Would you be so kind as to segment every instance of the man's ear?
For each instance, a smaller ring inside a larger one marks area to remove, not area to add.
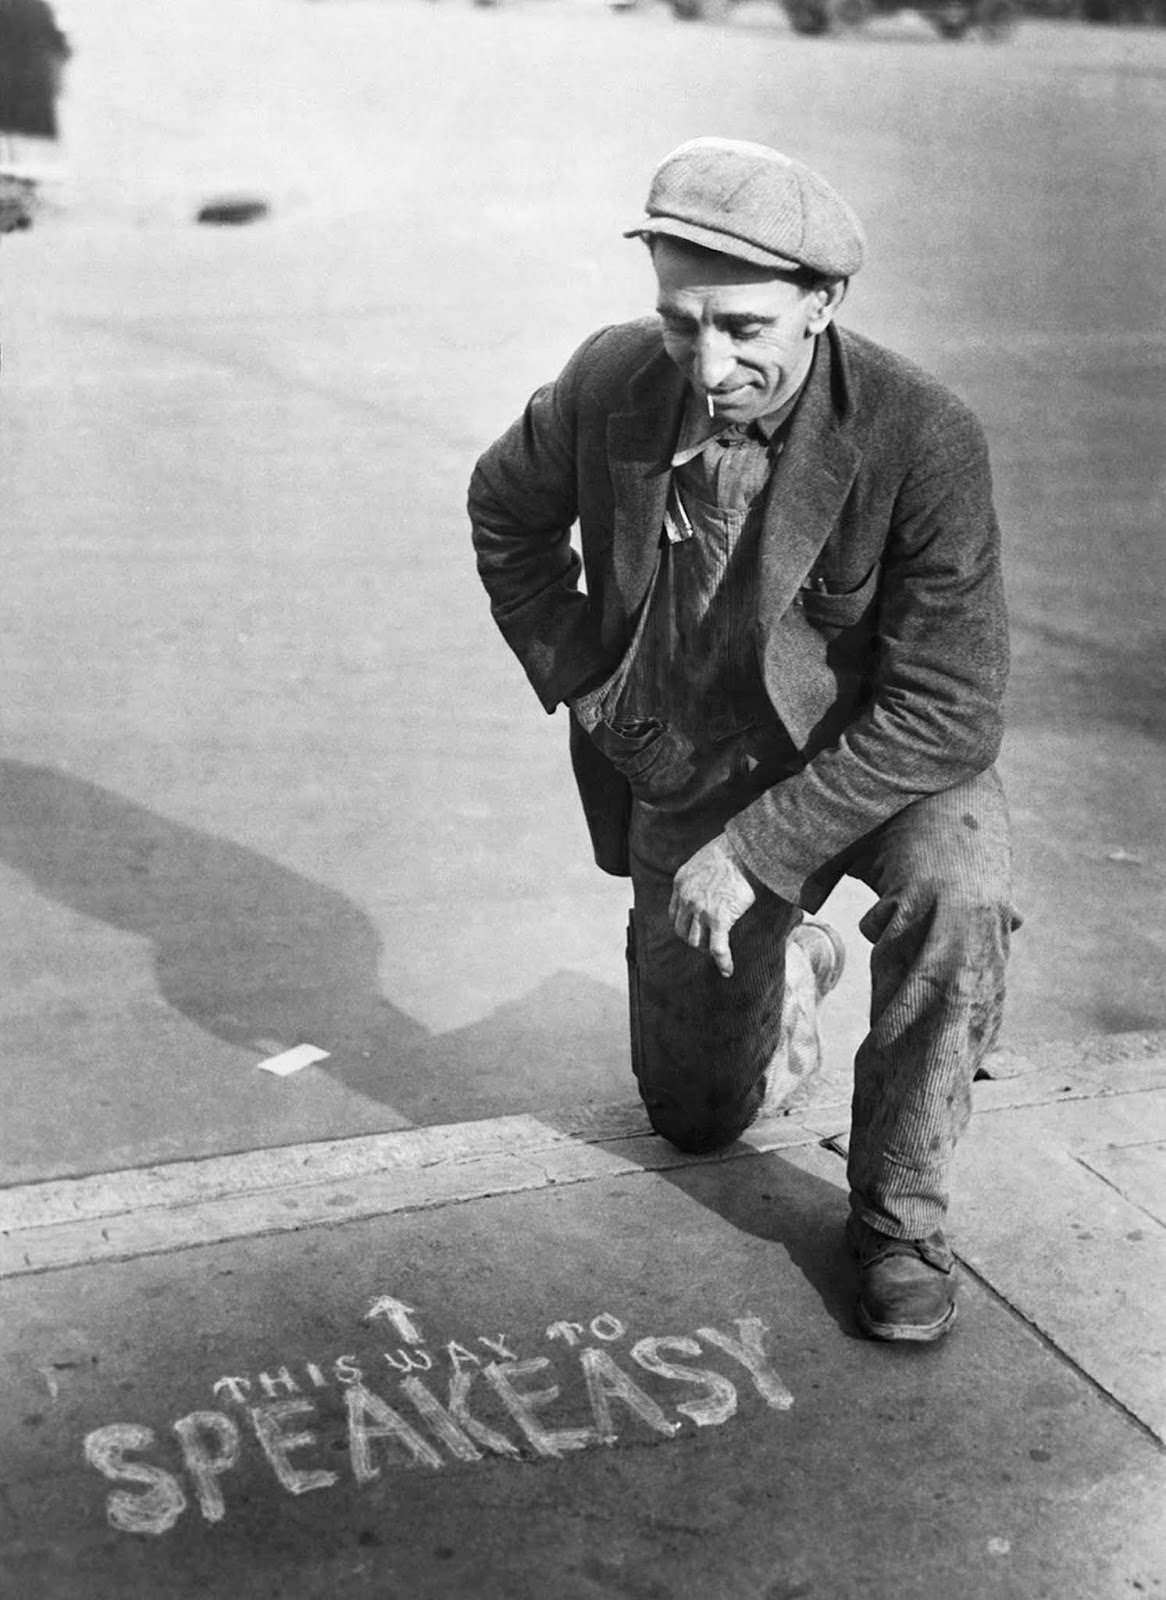
[[[848,286],[848,279],[839,279],[812,291],[811,298],[813,305],[807,325],[807,333],[815,335],[824,332],[844,300]]]

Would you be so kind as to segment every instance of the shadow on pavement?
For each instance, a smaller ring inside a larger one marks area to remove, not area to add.
[[[251,850],[166,818],[87,781],[42,766],[0,761],[0,860],[28,877],[40,892],[82,914],[150,941],[160,994],[169,1005],[207,1032],[232,1045],[270,1053],[307,1039],[332,1053],[325,1067],[353,1090],[423,1124],[580,1105],[604,1095],[630,1096],[632,1081],[626,1061],[624,998],[606,985],[574,973],[558,972],[524,997],[466,1028],[436,1037],[384,999],[379,990],[380,939],[370,920],[344,896]],[[844,1201],[831,1185],[773,1154],[728,1162],[710,1161],[660,1174],[677,1189],[733,1226],[784,1248],[840,1325],[850,1333],[845,1260],[840,1241]],[[626,1157],[627,1145],[609,1147]]]
[[[854,1272],[842,1235],[848,1206],[845,1191],[794,1164],[778,1151],[726,1161],[716,1161],[660,1172],[658,1176],[741,1233],[750,1234],[783,1250],[845,1336],[861,1339],[853,1314]],[[708,1263],[710,1277],[716,1272],[716,1263]],[[703,1270],[700,1262],[693,1262],[694,1273]],[[762,1316],[769,1308],[759,1306],[755,1308]]]
[[[520,1112],[539,1112],[628,1098],[634,1089],[627,1046],[626,995],[582,973],[561,970],[544,979],[525,995],[502,1005],[471,1025],[427,1037],[393,1062],[387,1074],[383,1062],[359,1060],[343,1070],[345,1083],[376,1098],[389,1078],[393,1103],[420,1124],[471,1120]]]
[[[353,1092],[416,1123],[469,1120],[622,1093],[631,1081],[624,1062],[624,999],[607,986],[577,973],[559,972],[529,994],[468,1027],[437,1036],[385,999],[380,988],[382,941],[372,921],[345,896],[254,851],[167,818],[97,785],[47,767],[9,760],[0,762],[0,860],[30,879],[39,892],[73,910],[150,942],[159,993],[168,1005],[212,1036],[265,1057],[305,1041],[331,1052],[321,1067]]]
[[[426,1036],[422,1027],[383,999],[378,988],[379,937],[368,918],[343,896],[253,851],[166,818],[87,781],[42,766],[0,761],[0,859],[29,878],[40,892],[82,914],[151,941],[160,993],[173,1008],[223,1041],[269,1054],[305,1040],[341,1055],[373,1049],[391,1056]]]

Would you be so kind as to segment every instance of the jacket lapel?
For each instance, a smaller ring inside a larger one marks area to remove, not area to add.
[[[850,409],[849,376],[838,338],[832,326],[820,342],[807,389],[795,412],[788,439],[768,491],[760,558],[761,603],[759,610],[762,650],[768,629],[786,612],[813,566],[839,516],[858,471],[861,454],[850,438],[846,420]]]
[[[605,597],[604,633],[612,626],[618,633],[637,609],[647,589],[656,560],[671,476],[670,463],[684,402],[685,388],[683,376],[662,350],[637,371],[629,387],[629,410],[610,415],[607,426],[607,452],[614,496],[612,557],[615,589]]]
[[[831,532],[857,474],[861,455],[848,434],[850,374],[834,327],[820,341],[808,386],[791,424],[788,440],[768,491],[760,559],[760,644],[763,652],[769,628],[788,610]],[[666,354],[660,350],[635,374],[629,386],[629,410],[611,414],[607,426],[607,451],[614,495],[612,567],[614,582],[604,598],[603,633],[608,640],[620,638],[645,595],[655,564],[671,478],[671,463],[685,398],[685,380]]]

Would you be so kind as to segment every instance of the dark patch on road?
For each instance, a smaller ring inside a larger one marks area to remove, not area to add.
[[[267,217],[270,209],[267,202],[256,197],[220,197],[204,203],[197,212],[196,221],[201,224],[235,226],[242,225]]]

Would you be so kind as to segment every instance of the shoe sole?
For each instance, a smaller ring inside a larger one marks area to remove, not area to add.
[[[880,1323],[873,1319],[860,1300],[856,1308],[857,1320],[862,1331],[871,1338],[885,1342],[907,1342],[928,1343],[937,1341],[949,1331],[956,1318],[957,1305],[953,1302],[944,1317],[935,1323],[926,1325]]]
[[[831,947],[832,957],[830,969],[824,974],[819,974],[808,951],[806,953],[815,976],[815,986],[818,999],[822,1001],[836,986],[844,972],[846,960],[846,947],[840,936],[834,928],[825,923],[807,920],[794,931],[794,938],[801,929],[823,935]]]

